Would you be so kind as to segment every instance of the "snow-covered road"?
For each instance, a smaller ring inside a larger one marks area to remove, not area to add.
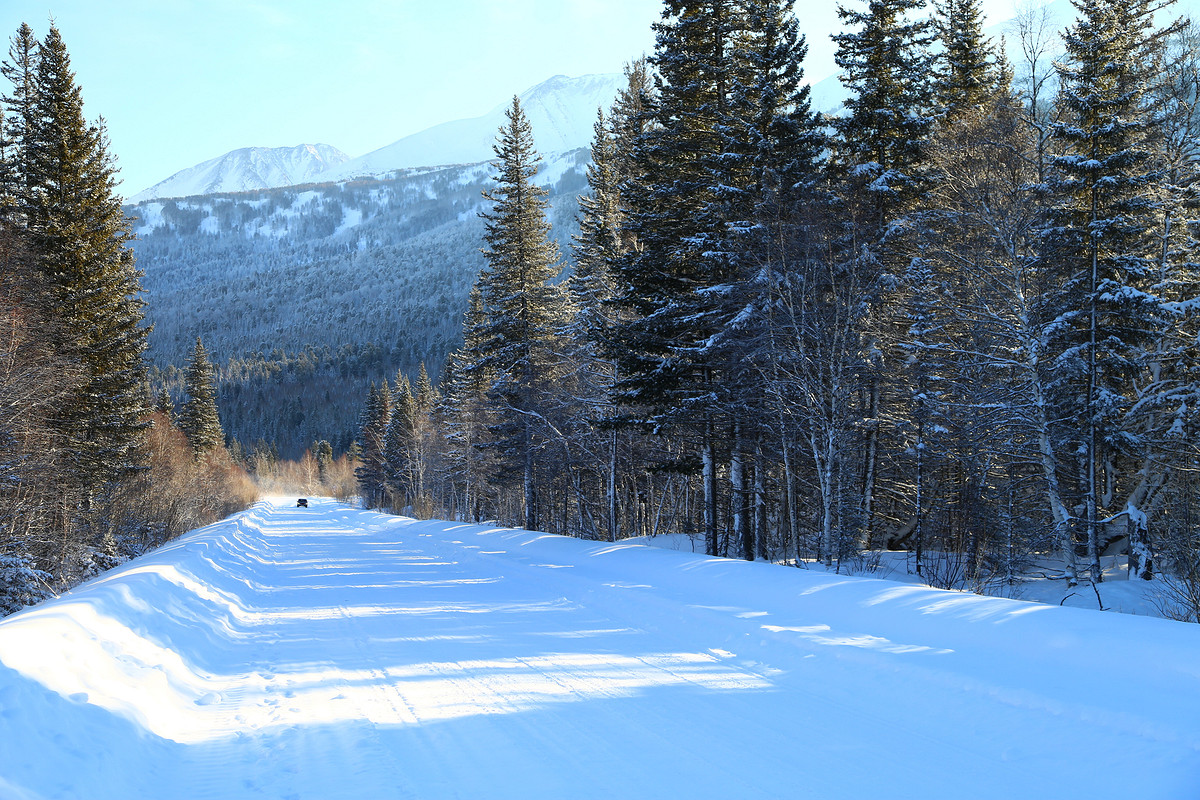
[[[356,798],[1042,798],[1200,798],[1200,629],[1160,620],[1037,605],[618,544],[600,544],[528,532],[388,517],[322,501],[305,510],[273,502],[191,534],[55,601],[0,622],[0,798]]]

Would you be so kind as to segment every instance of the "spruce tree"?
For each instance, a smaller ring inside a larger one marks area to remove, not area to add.
[[[622,314],[617,300],[616,263],[637,246],[637,240],[626,220],[627,208],[622,198],[622,187],[632,174],[631,147],[649,120],[644,113],[653,88],[647,60],[643,57],[625,65],[626,85],[619,91],[608,115],[598,112],[591,149],[592,160],[587,170],[589,192],[579,197],[579,231],[573,242],[574,265],[569,283],[573,312],[570,329],[570,359],[576,364],[571,389],[575,397],[572,438],[584,442],[597,435],[603,441],[576,449],[590,457],[594,478],[606,483],[606,518],[604,525],[609,540],[616,540],[618,521],[618,442],[623,438],[629,441],[630,426],[621,425],[617,407],[612,401],[617,372],[613,333]],[[631,448],[626,446],[623,458],[632,458]],[[638,412],[626,409],[632,417]]]
[[[721,327],[716,301],[734,277],[725,249],[707,247],[721,238],[730,195],[718,196],[718,189],[735,192],[746,186],[746,160],[739,158],[725,162],[727,141],[719,128],[728,119],[737,37],[746,25],[742,5],[724,0],[701,2],[666,0],[661,22],[655,24],[656,48],[650,62],[657,72],[655,96],[646,99],[640,130],[629,152],[632,166],[622,190],[628,206],[627,229],[638,243],[618,260],[621,319],[614,332],[613,348],[620,376],[614,391],[615,401],[637,414],[642,425],[659,433],[686,432],[698,446],[703,473],[706,550],[718,553],[717,450],[721,410],[714,397],[722,378],[719,368],[706,354],[706,345]]]
[[[403,508],[412,505],[415,496],[412,476],[412,439],[418,413],[416,399],[406,375],[398,374],[392,393],[392,413],[386,429],[384,440],[384,473],[393,508]]]
[[[83,116],[81,92],[70,66],[69,56],[57,29],[53,26],[38,48],[33,83],[24,82],[9,104],[19,121],[19,208],[37,261],[50,283],[50,296],[63,323],[61,349],[84,366],[83,375],[61,409],[55,423],[72,443],[65,454],[87,498],[96,495],[105,485],[140,468],[140,451],[150,399],[145,392],[144,354],[148,330],[143,324],[140,278],[128,245],[133,236],[115,190],[115,171],[102,124],[88,124]],[[26,64],[10,64],[18,77],[25,79]],[[25,30],[18,37],[18,52],[25,57]]]
[[[591,163],[586,167],[589,193],[579,196],[579,232],[573,239],[573,269],[568,284],[575,310],[572,326],[579,345],[580,356],[587,352],[593,353],[606,342],[612,314],[611,301],[614,295],[612,265],[622,252],[622,232],[624,224],[620,193],[621,174],[618,170],[615,138],[609,120],[600,111],[593,127],[594,134],[591,149]]]
[[[935,25],[942,50],[938,57],[934,87],[936,103],[942,115],[953,117],[967,110],[976,108],[991,95],[993,86],[997,78],[995,55],[990,43],[983,35],[983,19],[979,0],[943,0],[935,3],[936,12]]]
[[[329,477],[329,470],[334,461],[332,445],[326,440],[321,439],[313,443],[312,448],[312,452],[317,463],[319,481],[323,484],[327,484]]]
[[[914,18],[923,8],[924,0],[862,0],[867,8],[855,11],[839,5],[838,14],[850,29],[833,37],[838,45],[836,61],[843,70],[841,81],[850,91],[846,114],[835,121],[830,174],[840,188],[842,238],[838,245],[843,268],[855,272],[854,280],[862,293],[858,348],[867,355],[869,366],[860,371],[861,473],[858,540],[864,544],[873,538],[882,512],[879,493],[881,454],[896,431],[894,423],[904,419],[903,405],[914,394],[890,373],[902,358],[897,348],[905,328],[898,291],[914,255],[912,237],[920,218],[913,214],[930,186],[926,150],[933,121],[932,85],[934,65],[930,47],[934,37],[930,20]]]
[[[378,387],[372,382],[369,388],[366,404],[361,418],[358,442],[360,446],[359,465],[356,469],[356,476],[364,504],[369,508],[381,508],[385,502],[387,483],[386,435],[392,416],[392,400],[390,388],[386,380]]]
[[[765,501],[760,490],[751,488],[753,473],[761,486],[763,440],[775,422],[767,417],[767,397],[758,389],[773,369],[773,318],[780,280],[792,274],[805,236],[797,211],[800,204],[820,203],[815,185],[824,143],[820,120],[811,110],[802,64],[808,48],[787,0],[755,0],[746,3],[745,29],[737,37],[724,121],[719,127],[723,139],[722,174],[713,174],[714,183],[726,187],[717,193],[721,222],[709,238],[709,252],[721,252],[729,282],[727,290],[709,294],[719,330],[706,344],[707,360],[718,365],[724,377],[719,398],[733,424],[730,478],[734,509],[732,535],[748,561],[761,554],[766,533],[761,514],[752,513],[751,504],[761,509]]]
[[[155,404],[155,411],[165,416],[168,420],[173,422],[175,418],[175,408],[173,400],[169,391],[164,388],[158,393]]]
[[[1056,438],[1063,462],[1078,465],[1064,476],[1078,507],[1079,539],[1086,544],[1090,577],[1100,581],[1100,520],[1122,510],[1108,505],[1121,495],[1113,464],[1136,456],[1145,445],[1144,436],[1126,425],[1152,352],[1164,335],[1171,317],[1155,287],[1160,277],[1153,239],[1160,215],[1150,140],[1156,124],[1155,112],[1147,104],[1147,91],[1166,30],[1154,29],[1155,0],[1077,0],[1078,20],[1064,35],[1067,55],[1058,63],[1064,119],[1053,128],[1062,153],[1053,159],[1051,222],[1043,235],[1044,320],[1053,332],[1049,345],[1053,357],[1052,397],[1059,422]],[[1150,562],[1145,542],[1133,542],[1137,560]],[[1138,573],[1149,573],[1145,564],[1138,564]]]
[[[4,111],[0,115],[0,222],[19,225],[23,212],[23,204],[28,196],[25,182],[32,177],[24,162],[36,118],[35,103],[37,96],[37,62],[39,45],[30,26],[23,23],[12,39],[6,60],[0,64],[0,73],[10,84],[10,93],[0,98]]]
[[[478,279],[485,318],[484,336],[474,357],[495,371],[488,396],[497,404],[499,419],[493,426],[494,444],[503,459],[522,476],[523,526],[535,530],[539,521],[537,490],[539,481],[538,456],[550,434],[545,422],[555,377],[559,334],[566,322],[566,298],[562,287],[552,282],[561,270],[557,249],[549,237],[549,224],[546,218],[546,191],[532,182],[541,160],[534,147],[532,131],[516,96],[495,144],[495,186],[484,194],[493,207],[484,214],[486,267]]]
[[[185,389],[188,396],[181,409],[179,417],[179,425],[197,457],[224,446],[224,435],[220,421],[216,401],[216,390],[214,370],[200,337],[197,337],[185,375]]]
[[[463,347],[449,354],[443,369],[444,392],[437,407],[436,412],[444,427],[447,446],[445,479],[453,488],[458,500],[456,514],[458,518],[478,522],[489,510],[485,503],[490,494],[489,477],[492,471],[490,453],[483,448],[491,439],[489,430],[494,414],[487,402],[487,392],[494,374],[491,366],[483,357],[482,345],[485,335],[486,319],[480,287],[478,281],[470,292],[463,322]]]
[[[931,124],[933,62],[930,47],[934,37],[930,21],[911,17],[924,8],[924,0],[863,0],[866,10],[851,10],[839,4],[837,14],[850,31],[832,36],[838,46],[836,61],[843,71],[841,81],[851,92],[845,103],[847,114],[834,122],[838,135],[834,152],[834,164],[857,191],[861,193],[868,209],[863,221],[874,228],[867,235],[880,236],[899,215],[908,209],[921,193],[924,176],[923,152]]]

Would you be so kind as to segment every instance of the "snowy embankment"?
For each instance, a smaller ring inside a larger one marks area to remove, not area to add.
[[[393,518],[323,501],[306,510],[268,503],[199,531],[43,606],[0,621],[0,797],[5,798],[561,798],[1011,798],[1016,797],[1187,798],[1200,796],[1200,635],[1194,626],[1153,619],[1053,607],[619,544],[600,544],[522,531]]]

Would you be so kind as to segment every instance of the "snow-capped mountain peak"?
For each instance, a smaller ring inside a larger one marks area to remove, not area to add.
[[[408,136],[372,152],[352,159],[336,148],[321,144],[304,144],[289,148],[242,148],[181,171],[163,181],[128,198],[130,204],[159,199],[277,188],[305,183],[335,182],[361,177],[383,177],[404,169],[475,164],[493,159],[493,146],[511,103],[507,100],[483,116],[446,122]],[[532,127],[536,148],[544,155],[560,154],[590,146],[597,109],[608,109],[627,79],[615,73],[570,77],[558,74],[526,90],[520,96],[523,110]]]
[[[321,176],[321,180],[334,181],[369,176],[380,176],[405,168],[477,163],[493,158],[493,145],[511,102],[504,102],[482,116],[443,123],[403,138],[382,148],[334,167]],[[626,79],[620,74],[594,74],[574,78],[558,75],[534,86],[519,95],[523,110],[532,127],[535,145],[541,154],[561,153],[590,146],[597,110],[609,108]]]
[[[295,185],[312,181],[316,176],[349,160],[349,156],[340,150],[327,144],[303,144],[293,147],[268,148],[258,147],[241,148],[182,171],[129,198],[128,202],[135,203],[157,198],[189,196],[263,189]]]

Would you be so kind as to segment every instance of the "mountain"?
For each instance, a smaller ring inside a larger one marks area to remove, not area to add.
[[[406,137],[375,151],[333,167],[314,180],[333,181],[365,176],[382,176],[397,169],[476,163],[493,158],[493,145],[511,102],[505,102],[483,116],[446,122]],[[590,146],[597,109],[608,109],[626,80],[622,74],[598,74],[572,78],[560,75],[550,78],[519,95],[524,112],[531,125],[537,150],[544,154],[561,153]]]
[[[470,288],[481,266],[483,191],[491,186],[493,146],[508,102],[481,117],[442,124],[355,160],[322,145],[276,150],[246,148],[184,171],[133,197],[126,207],[138,238],[133,245],[148,296],[147,319],[154,325],[148,345],[156,384],[181,397],[181,365],[199,334],[219,369],[219,407],[226,432],[248,446],[260,439],[275,443],[283,455],[296,458],[315,438],[328,438],[341,450],[354,438],[358,411],[370,381],[395,377],[397,370],[413,376],[422,361],[436,379],[447,353],[461,342],[461,321]],[[534,181],[548,189],[554,235],[564,253],[576,228],[577,195],[586,190],[586,168],[597,109],[610,106],[625,77],[614,74],[551,78],[520,95],[544,163]]]
[[[461,323],[471,285],[483,264],[481,212],[488,207],[481,193],[492,184],[490,163],[463,166],[402,170],[385,179],[366,179],[171,199],[161,198],[126,206],[137,238],[133,245],[148,299],[149,349],[155,389],[165,387],[182,399],[182,366],[198,334],[219,369],[218,405],[226,433],[248,446],[260,439],[275,443],[284,456],[295,458],[316,438],[329,439],[341,453],[355,436],[358,412],[370,381],[395,378],[397,370],[414,377],[422,360],[436,380],[447,352],[461,343]],[[585,191],[588,149],[548,156],[534,181],[548,188],[554,234],[564,252],[576,228],[577,195]]]
[[[132,196],[128,202],[137,203],[158,198],[179,197],[263,189],[295,185],[310,182],[318,175],[349,160],[349,156],[336,148],[325,144],[302,144],[294,147],[267,148],[259,147],[242,148],[181,171],[161,182]]]

